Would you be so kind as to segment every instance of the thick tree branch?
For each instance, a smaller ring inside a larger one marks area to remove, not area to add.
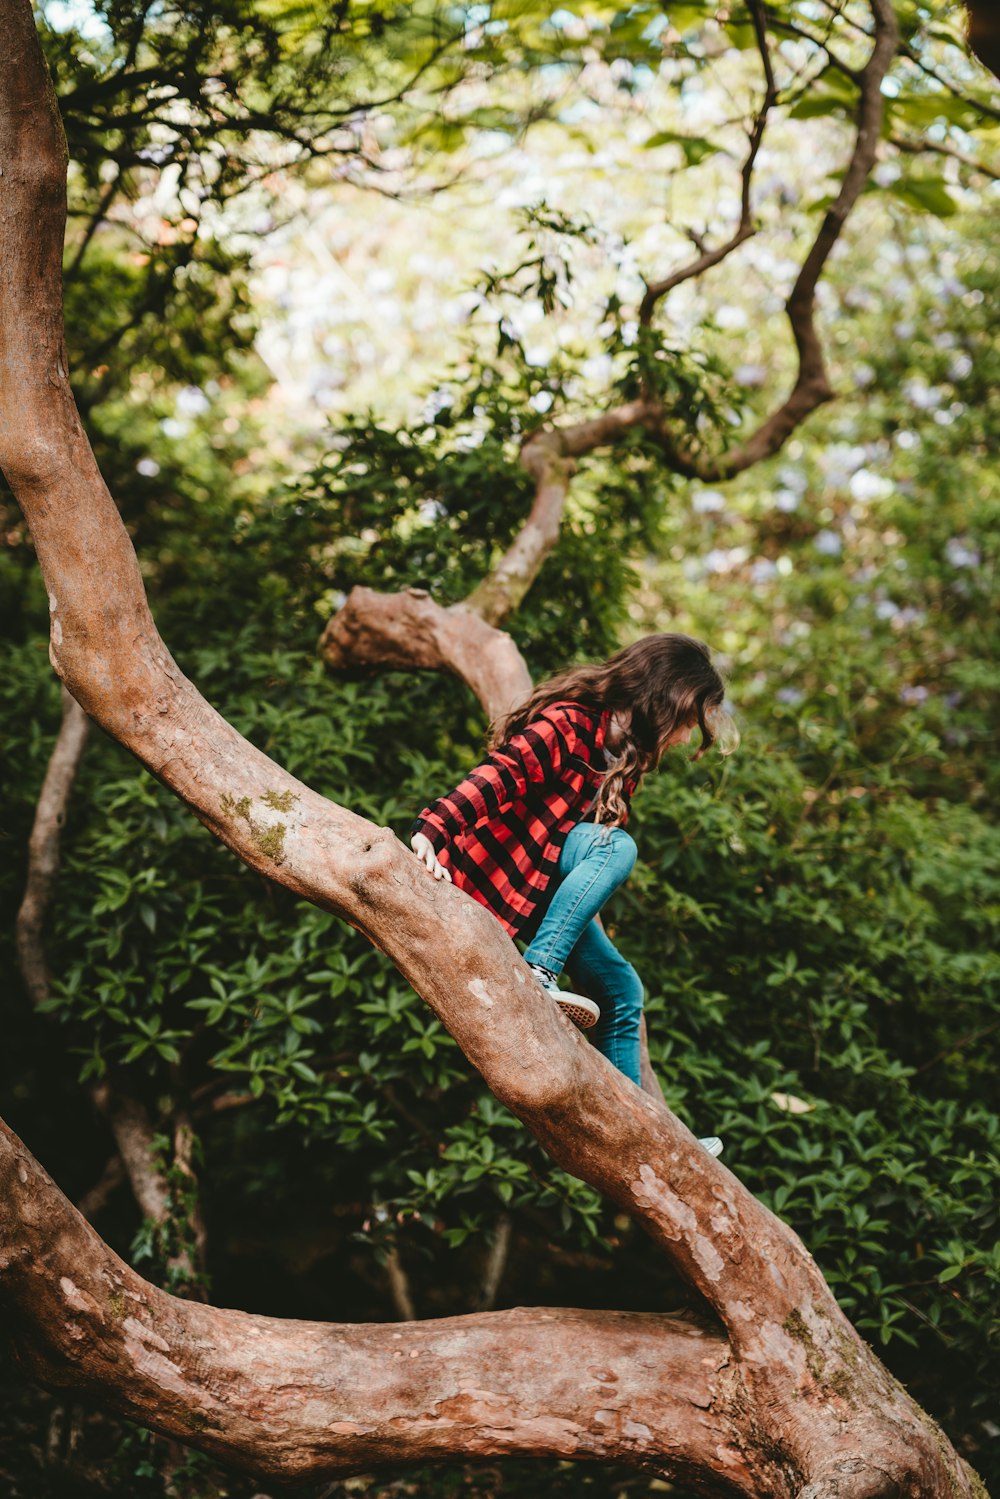
[[[320,639],[320,652],[330,669],[420,669],[452,671],[471,688],[491,719],[510,708],[531,690],[531,679],[521,655],[510,636],[488,624],[462,603],[446,608],[436,603],[425,590],[408,589],[398,594],[385,594],[360,586],[353,589],[343,607],[330,619]]]
[[[143,1284],[105,1249],[12,1136],[2,1135],[0,1294],[16,1314],[21,1344],[42,1377],[89,1391],[130,1416],[254,1470],[293,1474],[323,1467],[336,1437],[344,1437],[332,1470],[436,1452],[569,1450],[577,1457],[609,1455],[608,1429],[625,1460],[639,1461],[634,1443],[658,1444],[664,1468],[724,1491],[788,1496],[853,1462],[857,1478],[843,1494],[874,1494],[873,1471],[901,1492],[972,1494],[970,1481],[949,1446],[851,1329],[802,1243],[702,1149],[682,1124],[599,1055],[555,1006],[539,1006],[529,971],[493,917],[454,887],[431,879],[391,834],[316,794],[246,741],[185,680],[154,628],[129,539],[81,428],[66,378],[60,299],[66,151],[27,0],[0,0],[6,43],[0,54],[0,462],[28,519],[50,599],[53,665],[86,711],[190,806],[205,825],[251,867],[354,924],[383,949],[441,1019],[498,1099],[522,1119],[557,1163],[596,1187],[636,1219],[723,1321],[729,1343],[711,1345],[707,1368],[678,1356],[661,1320],[646,1353],[632,1341],[632,1323],[609,1314],[608,1358],[588,1369],[600,1389],[583,1438],[566,1430],[580,1399],[580,1338],[570,1338],[571,1361],[541,1313],[500,1313],[508,1322],[528,1316],[524,1361],[509,1356],[518,1343],[464,1324],[457,1344],[447,1322],[392,1329],[409,1342],[397,1350],[378,1331],[281,1324],[173,1300]],[[628,1381],[651,1362],[655,1370],[654,1404]],[[611,1384],[629,1391],[621,1406],[606,1399]],[[391,1411],[384,1425],[363,1412]]]
[[[0,1291],[25,1365],[46,1384],[97,1396],[102,1404],[260,1477],[300,1479],[361,1471],[380,1464],[517,1453],[595,1460],[649,1461],[664,1475],[680,1476],[718,1461],[731,1475],[718,1492],[745,1493],[759,1460],[743,1455],[741,1433],[721,1396],[730,1375],[730,1352],[723,1337],[665,1315],[530,1308],[417,1322],[351,1325],[279,1320],[179,1301],[144,1281],[108,1249],[59,1192],[18,1139],[0,1124]]]

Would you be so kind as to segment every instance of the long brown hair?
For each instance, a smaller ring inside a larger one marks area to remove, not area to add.
[[[701,733],[701,742],[692,758],[699,760],[716,741],[724,755],[736,748],[740,737],[731,716],[722,708],[725,687],[704,642],[683,634],[659,633],[645,636],[601,663],[575,665],[541,682],[527,699],[491,726],[489,749],[496,749],[551,704],[561,701],[575,701],[598,712],[617,711],[627,724],[619,753],[610,763],[595,802],[596,821],[620,824],[627,814],[623,791],[626,780],[640,778],[658,765],[670,734],[695,720]]]

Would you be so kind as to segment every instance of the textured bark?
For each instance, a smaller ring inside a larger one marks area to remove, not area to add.
[[[718,1491],[740,1493],[750,1470],[739,1449],[739,1428],[718,1397],[726,1385],[729,1353],[723,1336],[664,1315],[531,1308],[380,1326],[279,1320],[179,1301],[145,1282],[108,1250],[68,1203],[15,1136],[0,1126],[0,1283],[25,1363],[44,1383],[92,1396],[131,1419],[146,1423],[155,1409],[157,1429],[261,1476],[314,1477],[430,1458],[531,1454],[598,1460],[670,1456],[663,1469],[679,1474],[718,1461],[737,1478]]]
[[[662,1317],[532,1310],[363,1329],[278,1322],[173,1299],[145,1284],[108,1250],[9,1131],[0,1132],[0,1296],[27,1365],[46,1381],[70,1386],[145,1424],[262,1475],[333,1472],[434,1455],[522,1452],[631,1461],[714,1492],[791,1497],[811,1484],[816,1495],[973,1495],[974,1483],[945,1439],[854,1333],[799,1239],[701,1148],[682,1123],[600,1057],[555,1006],[539,1006],[532,976],[493,916],[449,884],[431,880],[393,835],[317,795],[248,743],[205,702],[173,662],[151,621],[134,552],[80,426],[65,373],[59,274],[65,207],[65,147],[27,0],[0,0],[0,341],[0,463],[27,516],[50,597],[52,662],[75,698],[251,867],[353,923],[384,950],[444,1023],[499,1100],[519,1116],[557,1163],[603,1192],[639,1223],[699,1294],[725,1335],[684,1328]]]
[[[411,589],[388,595],[366,587],[354,587],[342,608],[330,619],[319,641],[324,660],[333,671],[347,668],[448,670],[468,684],[491,720],[511,708],[531,691],[531,679],[524,660],[511,637],[488,623],[465,603],[443,608],[425,590]]]

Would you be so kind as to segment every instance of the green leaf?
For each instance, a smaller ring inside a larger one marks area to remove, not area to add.
[[[942,178],[909,178],[904,177],[891,184],[888,191],[915,209],[929,212],[938,217],[949,217],[957,212],[958,205],[947,190],[947,186]]]
[[[804,97],[789,112],[789,118],[804,120],[833,115],[843,116],[850,102],[842,98],[827,95],[818,97]]]
[[[715,4],[686,3],[669,6],[667,12],[668,23],[682,36],[705,22],[716,10]]]
[[[687,136],[676,131],[664,130],[655,133],[645,141],[643,149],[650,150],[669,145],[679,145],[689,166],[698,164],[707,157],[720,152],[723,148],[703,137]]]

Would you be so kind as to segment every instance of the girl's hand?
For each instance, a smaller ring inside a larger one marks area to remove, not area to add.
[[[423,833],[415,833],[411,839],[411,847],[416,856],[424,863],[436,879],[443,879],[452,884],[452,877],[448,869],[440,863],[430,840]]]

